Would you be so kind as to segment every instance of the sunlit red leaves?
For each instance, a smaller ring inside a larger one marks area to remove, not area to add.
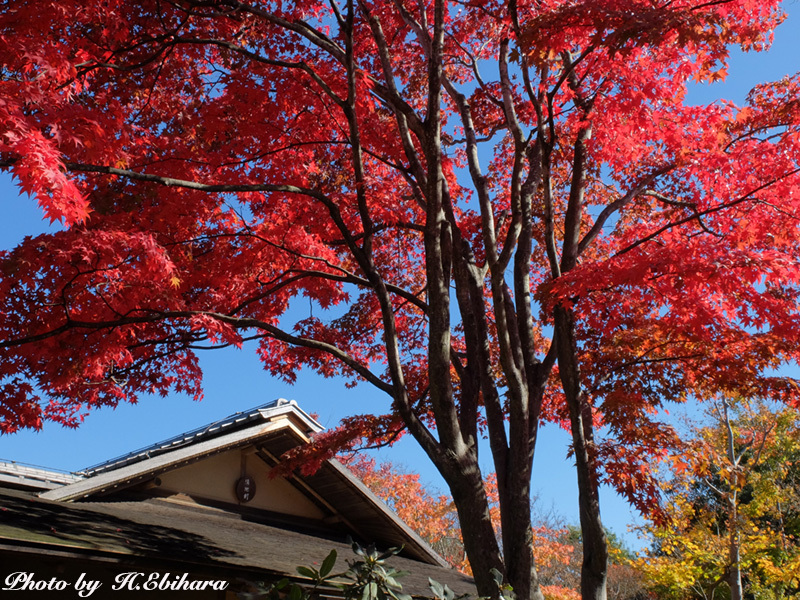
[[[81,223],[89,214],[88,203],[74,181],[65,174],[61,160],[61,154],[55,144],[41,133],[24,118],[8,109],[0,99],[0,155],[20,156],[12,165],[12,170],[21,191],[37,198],[38,203],[51,222],[62,221],[67,224]]]
[[[642,48],[647,48],[656,52],[687,48],[701,64],[710,65],[727,57],[727,44],[739,44],[746,48],[758,47],[770,41],[770,36],[763,34],[779,23],[782,15],[773,5],[750,2],[698,5],[687,1],[657,6],[647,2],[635,3],[556,2],[521,4],[521,11],[530,11],[523,45],[533,56],[543,48],[552,48],[550,54],[541,54],[542,58],[551,60],[564,50],[570,51],[575,47],[600,47],[613,57],[618,53],[626,57]],[[742,26],[744,16],[750,19],[746,26]]]
[[[344,454],[363,447],[389,445],[398,440],[405,433],[402,421],[395,415],[358,415],[343,419],[340,425],[317,435],[312,439],[310,444],[298,447],[284,454],[278,473],[287,473],[297,469],[304,474],[311,474],[317,471],[323,462],[340,454]]]
[[[30,241],[3,259],[1,340],[36,339],[32,344],[5,348],[2,375],[31,381],[8,394],[7,428],[36,425],[46,416],[69,422],[82,408],[177,389],[199,395],[200,377],[192,347],[235,344],[256,336],[265,368],[291,382],[303,367],[360,381],[366,368],[388,383],[385,321],[392,317],[407,394],[421,421],[432,426],[428,395],[425,232],[427,167],[438,161],[464,251],[479,274],[486,266],[489,221],[501,246],[516,241],[511,187],[527,178],[515,160],[495,64],[502,38],[511,42],[512,79],[506,91],[530,143],[546,142],[555,252],[561,251],[566,207],[573,195],[574,140],[590,126],[581,235],[586,235],[603,211],[631,192],[581,254],[578,267],[555,280],[546,248],[545,182],[531,180],[534,247],[529,267],[533,290],[535,359],[547,353],[554,304],[568,306],[576,315],[581,384],[599,434],[594,457],[606,467],[603,475],[643,507],[655,497],[648,466],[677,448],[670,430],[657,423],[656,414],[669,401],[708,397],[716,391],[763,393],[791,401],[796,394],[790,381],[766,375],[782,361],[799,358],[798,283],[798,109],[795,78],[758,87],[743,110],[726,103],[685,107],[686,82],[723,77],[728,43],[760,47],[779,16],[776,2],[672,3],[658,7],[646,2],[517,2],[523,40],[516,40],[506,2],[465,2],[447,10],[443,70],[468,101],[476,134],[491,157],[476,182],[485,181],[493,215],[481,215],[467,168],[466,128],[448,91],[441,104],[443,146],[431,149],[423,131],[428,109],[428,56],[415,34],[415,21],[431,24],[432,3],[409,4],[405,15],[391,2],[358,3],[353,40],[355,68],[348,74],[341,32],[327,3],[302,3],[218,12],[213,5],[113,1],[20,2],[0,17],[0,52],[9,75],[0,82],[0,163],[70,232]],[[401,429],[398,420],[360,418],[319,440],[320,457],[366,438],[381,442]],[[487,277],[475,302],[487,311],[490,384],[501,393],[509,383],[500,361],[490,286]],[[555,369],[544,391],[543,418],[568,425],[568,415]],[[452,355],[466,361],[469,328],[453,310]],[[288,343],[290,338],[330,345],[363,367],[361,374],[311,344]],[[466,389],[459,377],[480,367],[463,363],[447,369],[458,398]],[[157,181],[141,181],[83,169],[87,164],[127,170]],[[238,187],[212,193],[181,188],[174,180]],[[391,57],[382,63],[372,17],[379,19]],[[383,308],[374,292],[376,276],[390,288]],[[524,61],[534,64],[530,91],[519,75]],[[39,395],[59,400],[41,409]],[[574,81],[563,69],[576,60]],[[356,101],[344,111],[351,84]],[[592,111],[577,108],[590,95]],[[286,186],[277,191],[243,186]],[[86,323],[60,334],[57,327]]]
[[[4,377],[20,373],[31,382],[18,388],[29,400],[16,403],[35,414],[70,424],[81,410],[106,404],[114,404],[123,399],[134,401],[140,393],[166,393],[170,390],[181,390],[199,396],[200,373],[195,358],[188,351],[162,357],[162,343],[181,336],[180,325],[173,327],[152,318],[154,310],[164,310],[163,303],[176,293],[170,279],[174,276],[174,265],[149,235],[117,232],[100,232],[89,238],[74,230],[27,240],[22,246],[2,258],[2,312],[5,316],[2,326]],[[14,341],[25,337],[39,340],[27,353],[18,353]],[[112,330],[105,337],[91,335],[103,323]],[[39,394],[52,398],[50,405],[44,407],[36,400]],[[58,259],[54,264],[40,263],[41,256]],[[26,418],[8,425],[12,429],[31,420]]]

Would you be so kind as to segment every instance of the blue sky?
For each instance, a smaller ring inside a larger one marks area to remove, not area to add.
[[[341,380],[326,380],[310,372],[302,372],[294,386],[276,380],[263,371],[252,349],[246,346],[243,350],[230,349],[205,352],[201,357],[205,375],[205,399],[199,403],[179,395],[143,398],[138,405],[122,405],[114,409],[104,409],[91,413],[79,429],[70,430],[48,422],[41,432],[26,431],[0,437],[0,460],[10,460],[70,471],[77,470],[277,398],[296,399],[304,410],[317,414],[322,425],[332,428],[345,416],[362,412],[379,412],[388,410],[388,398],[365,384],[355,389],[346,389]],[[725,98],[741,104],[753,84],[795,73],[800,69],[800,5],[795,1],[784,4],[789,17],[777,30],[772,50],[765,54],[746,54],[733,50],[728,80],[723,84],[696,86],[689,97],[694,104]],[[569,436],[555,427],[546,427],[542,432],[536,455],[533,488],[539,497],[539,508],[544,511],[553,510],[570,522],[577,523],[577,489],[572,463],[566,459]],[[35,235],[48,229],[34,200],[19,196],[9,176],[0,173],[0,200],[7,217],[0,221],[0,248],[12,248],[26,235]],[[392,448],[380,451],[381,457],[420,473],[431,486],[445,490],[443,482],[416,444],[409,437]],[[628,524],[636,519],[624,500],[609,490],[603,492],[602,512],[606,525],[625,538],[633,548],[641,545],[633,534],[626,534]],[[487,455],[483,461],[488,471],[489,460]]]

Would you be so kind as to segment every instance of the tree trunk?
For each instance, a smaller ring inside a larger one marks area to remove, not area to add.
[[[736,439],[730,419],[728,399],[722,397],[722,422],[726,429],[727,445],[726,450],[730,468],[729,494],[727,498],[729,523],[729,558],[728,579],[731,595],[731,600],[743,600],[740,561],[740,542],[738,520],[738,482],[739,466],[742,455],[737,456],[736,447]]]
[[[486,491],[475,454],[468,451],[457,460],[437,461],[444,466],[440,470],[451,491],[460,522],[465,551],[470,563],[479,597],[498,599],[500,592],[492,572],[496,570],[503,575],[503,584],[511,586],[518,600],[544,600],[534,566],[529,485],[520,486],[500,504],[504,527],[504,546],[501,554],[497,533],[492,525]]]
[[[530,485],[532,473],[534,451],[540,402],[540,396],[531,399],[526,388],[523,392],[535,408],[529,409],[528,418],[533,422],[510,424],[510,443],[507,466],[504,470],[505,478],[502,482],[498,476],[498,489],[501,502],[501,513],[503,552],[505,562],[507,583],[511,585],[517,598],[523,600],[545,600],[539,585],[533,550]]]
[[[728,579],[731,595],[731,600],[742,600],[743,594],[740,561],[740,548],[738,526],[738,514],[736,502],[736,496],[735,493],[733,497],[729,502],[730,533],[729,538],[729,564]]]
[[[592,453],[594,441],[591,408],[581,389],[572,315],[562,307],[557,307],[554,312],[555,322],[555,334],[557,338],[560,376],[569,408],[574,451],[578,481],[580,521],[583,546],[583,558],[581,574],[581,600],[607,600],[606,586],[608,563],[607,541],[600,514],[599,494],[594,459]]]
[[[452,473],[442,473],[450,488],[458,514],[465,550],[473,572],[478,596],[495,599],[499,598],[499,591],[492,575],[493,568],[503,574],[505,569],[498,542],[491,520],[487,498],[477,461],[467,460],[468,464],[463,464]]]
[[[520,485],[519,488],[512,488],[514,495],[508,502],[508,506],[503,507],[503,545],[507,582],[512,588],[518,600],[545,600],[539,585],[538,576],[534,562],[532,539],[531,507],[529,490],[529,486]]]

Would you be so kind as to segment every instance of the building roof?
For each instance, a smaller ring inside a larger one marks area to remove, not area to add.
[[[344,559],[353,556],[349,546],[343,542],[250,520],[223,510],[184,504],[170,499],[153,498],[137,501],[91,502],[62,503],[37,497],[30,492],[0,488],[0,557],[6,552],[21,564],[36,564],[49,557],[79,561],[98,561],[138,568],[142,565],[164,571],[200,571],[209,576],[216,572],[228,579],[244,576],[257,579],[296,574],[296,567],[320,563],[333,548],[340,555],[336,570],[344,570]],[[456,571],[398,556],[389,561],[394,567],[410,573],[399,581],[407,593],[430,596],[427,585],[428,577],[448,585],[457,593],[475,593],[472,580]]]
[[[0,461],[0,485],[24,489],[40,489],[44,490],[51,489],[79,481],[83,478],[75,474],[49,469],[17,462],[6,462]]]
[[[112,576],[129,568],[171,569],[254,582],[296,575],[296,567],[319,563],[335,548],[341,558],[337,570],[345,570],[342,559],[352,555],[345,538],[351,535],[364,543],[376,542],[383,549],[403,546],[402,554],[391,559],[392,566],[411,573],[401,581],[407,593],[429,596],[428,577],[449,585],[456,593],[474,593],[473,581],[453,570],[411,529],[344,466],[334,460],[325,461],[315,474],[308,476],[292,475],[279,485],[267,477],[283,453],[304,443],[323,428],[294,402],[280,399],[71,474],[15,463],[0,463],[0,563],[20,570],[49,565],[55,573],[91,569]],[[239,504],[226,486],[222,501],[197,493],[208,479],[240,477],[248,460],[275,499],[281,497],[291,513],[297,503],[305,503],[311,512],[296,512],[303,517],[269,511],[269,504]],[[187,484],[175,488],[176,473],[199,475],[200,489]],[[162,480],[173,483],[162,487]]]
[[[126,491],[137,490],[152,483],[165,473],[231,450],[248,447],[254,448],[256,456],[269,468],[276,466],[282,453],[309,441],[309,436],[323,428],[293,401],[281,399],[248,411],[240,412],[204,427],[193,430],[81,471],[83,475],[68,483],[44,491],[40,495],[43,499],[62,502],[97,501],[123,498]],[[346,468],[334,460],[328,460],[315,474],[308,476],[292,475],[288,481],[325,514],[327,524],[337,524],[339,528],[366,542],[377,541],[389,546],[402,547],[406,556],[440,566],[447,566],[446,562],[418,535]],[[275,522],[281,521],[280,515],[272,515]]]
[[[285,415],[293,415],[305,435],[309,436],[324,429],[319,423],[299,407],[296,401],[281,398],[246,411],[237,412],[225,418],[109,460],[78,471],[78,475],[91,476],[110,471],[173,451],[177,449],[211,439],[243,429],[256,422],[269,421]]]
[[[296,402],[281,399],[252,410],[238,413],[208,425],[129,453],[77,472],[85,476],[79,480],[43,493],[43,497],[53,500],[74,501],[119,490],[174,468],[185,465],[221,452],[255,443],[275,432],[282,432],[288,428],[294,433],[287,449],[308,441],[310,434],[322,430],[321,426],[298,407]]]

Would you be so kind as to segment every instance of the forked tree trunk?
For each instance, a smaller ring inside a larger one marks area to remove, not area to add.
[[[529,485],[512,488],[502,504],[503,522],[508,531],[504,530],[502,551],[491,519],[486,492],[475,454],[469,450],[456,460],[440,455],[436,456],[436,462],[451,491],[459,518],[465,550],[472,569],[478,596],[495,599],[499,598],[500,592],[492,572],[496,570],[504,576],[503,583],[512,587],[517,600],[545,600],[539,587],[533,556]]]

